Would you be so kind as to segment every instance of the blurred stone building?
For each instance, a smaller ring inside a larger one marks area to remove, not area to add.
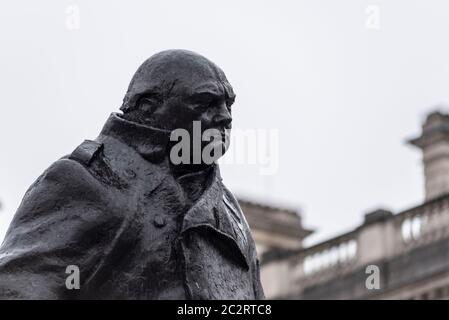
[[[261,277],[267,298],[300,299],[449,299],[449,115],[435,112],[429,114],[423,126],[421,135],[408,142],[422,150],[426,197],[424,203],[404,211],[395,213],[382,209],[366,214],[362,225],[349,232],[307,248],[302,247],[302,240],[313,231],[303,228],[300,215],[296,212],[245,201],[241,201],[242,208],[252,229],[259,252],[261,263]],[[367,279],[375,272],[379,282],[375,288],[366,285]]]

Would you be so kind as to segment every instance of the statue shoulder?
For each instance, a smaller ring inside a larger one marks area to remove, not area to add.
[[[58,160],[51,165],[35,183],[36,184],[42,180],[47,182],[56,182],[59,188],[57,189],[66,189],[68,190],[82,186],[92,185],[92,186],[96,184],[96,179],[93,177],[88,168],[100,152],[103,146],[102,144],[95,141],[86,140],[78,146],[72,153]]]
[[[28,189],[25,194],[22,202],[16,214],[18,216],[33,216],[41,212],[51,212],[56,204],[59,206],[65,203],[81,200],[83,202],[100,202],[102,198],[100,185],[85,166],[81,162],[71,159],[70,155],[62,158],[56,161],[41,174]]]
[[[223,193],[223,199],[226,203],[231,204],[239,208],[240,210],[240,207],[238,201],[230,190],[223,184],[222,183]]]
[[[235,215],[239,217],[239,219],[245,219],[244,215],[238,201],[231,191],[228,188],[222,184],[223,188],[223,202],[232,210]]]

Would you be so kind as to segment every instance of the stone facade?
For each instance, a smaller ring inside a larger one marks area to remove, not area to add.
[[[312,233],[312,230],[305,229],[302,224],[301,216],[297,211],[289,209],[285,209],[240,199],[239,203],[251,228],[253,237],[256,243],[257,251],[260,256],[268,252],[279,249],[302,249],[302,240],[307,236]]]

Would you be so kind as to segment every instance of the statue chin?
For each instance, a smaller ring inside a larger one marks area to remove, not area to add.
[[[224,140],[215,140],[209,143],[203,148],[202,153],[202,159],[204,163],[209,164],[212,162],[216,161],[224,155],[229,148],[229,143],[226,142],[230,140],[228,140],[222,139]]]

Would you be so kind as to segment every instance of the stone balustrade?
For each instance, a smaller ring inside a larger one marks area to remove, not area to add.
[[[353,230],[331,239],[303,249],[278,252],[276,259],[270,259],[270,255],[262,256],[262,280],[270,278],[270,282],[266,287],[268,297],[274,297],[293,296],[307,287],[312,286],[363,268],[370,264],[405,254],[414,249],[445,238],[449,238],[449,196],[443,196],[416,207],[397,214],[394,214],[386,210],[379,210],[366,214],[364,223]],[[294,276],[287,280],[283,279],[283,275],[287,273]]]

